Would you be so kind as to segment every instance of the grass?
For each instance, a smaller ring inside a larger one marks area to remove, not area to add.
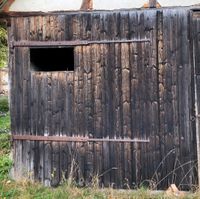
[[[18,183],[16,183],[12,181],[4,181],[0,183],[0,198],[6,198],[33,199],[55,199],[59,198],[64,199],[99,199],[121,199],[125,198],[136,199],[140,198],[142,199],[146,199],[153,198],[151,199],[166,198],[163,194],[151,194],[150,191],[146,190],[140,189],[136,191],[119,191],[111,189],[106,189],[84,188],[78,188],[74,186],[69,186],[65,184],[57,188],[49,188],[45,187],[38,183],[33,183],[26,181]]]
[[[94,183],[90,188],[78,188],[70,179],[62,184],[62,185],[56,188],[45,187],[39,183],[36,183],[25,180],[20,182],[15,182],[9,178],[9,171],[12,165],[12,162],[10,158],[10,151],[11,147],[10,140],[10,116],[8,112],[8,101],[6,97],[0,99],[0,199],[7,199],[11,198],[16,199],[58,199],[56,198],[65,199],[163,199],[174,198],[172,197],[167,197],[165,192],[151,192],[150,190],[143,188],[136,190],[115,190],[111,188],[103,189],[98,188],[97,184]],[[200,199],[200,193],[197,192],[193,194],[188,194],[181,198],[190,199]]]
[[[5,180],[0,182],[0,198],[4,198],[27,199],[55,199],[59,198],[64,199],[168,199],[172,198],[192,199],[192,198],[196,199],[200,199],[200,193],[198,192],[192,194],[188,194],[182,197],[171,197],[166,196],[164,192],[152,192],[149,190],[143,188],[136,190],[115,190],[111,188],[104,189],[94,188],[95,187],[87,188],[78,188],[75,186],[70,186],[66,183],[57,188],[53,188],[45,187],[38,183],[33,183],[29,181],[22,181],[17,183],[13,181],[9,180]]]

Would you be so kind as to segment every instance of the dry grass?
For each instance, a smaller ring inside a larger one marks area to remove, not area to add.
[[[167,196],[164,191],[153,191],[142,188],[137,190],[115,190],[111,188],[106,189],[102,189],[93,187],[89,188],[79,188],[75,186],[69,185],[69,183],[65,183],[57,188],[53,188],[45,187],[38,183],[33,183],[29,181],[25,180],[17,183],[13,181],[9,180],[5,180],[0,182],[0,198],[5,199],[3,198],[26,199],[58,199],[56,198],[63,199],[163,199],[176,198],[180,198],[191,199],[189,198],[200,199],[200,192],[192,193],[185,193],[182,197],[177,197]]]

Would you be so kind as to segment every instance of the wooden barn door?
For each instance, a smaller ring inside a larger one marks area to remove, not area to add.
[[[75,48],[76,71],[74,75],[74,114],[75,130],[72,136],[84,136],[101,140],[96,142],[89,142],[83,149],[85,156],[85,165],[86,179],[89,179],[89,175],[98,176],[102,185],[107,186],[112,184],[116,187],[122,187],[126,188],[136,186],[141,183],[142,179],[147,179],[154,174],[154,165],[158,164],[160,160],[156,151],[155,146],[158,141],[158,90],[157,71],[152,54],[152,45],[150,41],[139,42],[107,44],[96,44]]]
[[[153,10],[87,13],[46,16],[39,16],[27,18],[13,18],[14,39],[11,50],[11,90],[12,96],[11,100],[12,132],[23,137],[15,137],[15,173],[19,175],[33,173],[35,179],[43,182],[47,185],[57,185],[65,178],[73,177],[80,185],[90,184],[92,180],[98,178],[101,185],[122,188],[136,187],[140,185],[149,184],[154,188],[164,188],[173,183],[182,186],[191,187],[195,177],[193,170],[195,162],[194,145],[195,141],[194,136],[192,118],[193,111],[192,100],[192,86],[189,42],[188,33],[188,11],[180,9]],[[74,63],[74,70],[49,72],[39,71],[30,71],[30,47],[73,47]],[[195,63],[198,65],[198,43],[195,39]],[[195,81],[198,89],[198,66],[194,70],[196,75]],[[195,23],[198,28],[198,19],[194,19]],[[25,25],[29,23],[30,27],[28,31]],[[65,139],[61,143],[59,139]],[[196,27],[196,32],[200,31]]]

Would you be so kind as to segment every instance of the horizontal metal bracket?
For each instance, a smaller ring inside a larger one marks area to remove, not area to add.
[[[12,137],[13,141],[18,140],[35,141],[43,141],[60,142],[114,142],[131,143],[147,143],[151,142],[147,139],[148,140],[142,139],[138,139],[116,138],[117,139],[111,138],[91,138],[84,136],[86,137],[80,137],[62,136],[48,136],[30,135],[12,135]]]
[[[68,46],[82,46],[96,44],[109,44],[126,43],[137,43],[146,42],[150,42],[150,39],[142,39],[136,40],[138,39],[127,40],[123,40],[124,39],[120,40],[102,40],[90,41],[82,40],[64,41],[28,41],[24,40],[18,41],[14,41],[10,42],[10,46],[11,48],[18,47],[53,47],[57,46],[61,47]]]

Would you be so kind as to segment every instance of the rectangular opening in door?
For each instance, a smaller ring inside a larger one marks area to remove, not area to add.
[[[30,48],[30,56],[31,70],[34,71],[42,71],[46,72],[50,71],[74,71],[74,48],[72,47],[68,47],[66,48]]]

